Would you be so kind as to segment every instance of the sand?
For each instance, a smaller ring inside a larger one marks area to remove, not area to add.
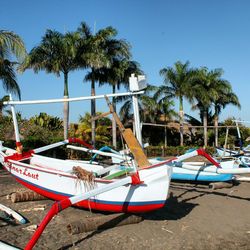
[[[130,249],[234,249],[250,249],[250,183],[240,183],[239,185],[228,188],[212,191],[206,184],[192,184],[172,182],[170,189],[170,196],[164,208],[143,215],[144,220],[138,224],[132,224],[114,228],[75,235],[69,235],[66,226],[70,223],[77,220],[84,220],[84,218],[101,215],[101,213],[92,212],[85,210],[71,207],[58,214],[49,224],[34,248],[35,249]],[[5,171],[0,168],[0,203],[9,207],[17,211],[28,219],[29,223],[22,225],[15,223],[10,223],[0,220],[0,240],[14,245],[20,248],[24,248],[32,235],[32,225],[38,225],[54,201],[47,200],[28,202],[14,203],[6,199],[6,195],[23,188]],[[32,209],[45,206],[45,210],[35,211]]]

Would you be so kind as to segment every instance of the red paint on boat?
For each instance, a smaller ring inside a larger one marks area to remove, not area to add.
[[[87,209],[97,210],[101,211],[120,212],[134,213],[147,212],[161,208],[165,205],[165,202],[159,203],[154,204],[154,203],[150,204],[136,205],[130,205],[130,204],[126,202],[119,204],[114,204],[102,203],[98,201],[96,203],[94,199],[90,200],[85,200],[78,203],[74,205],[80,207]],[[58,201],[62,200],[70,197],[54,193],[40,188],[30,184],[18,178],[15,179],[19,182],[19,183],[36,192],[50,199]]]

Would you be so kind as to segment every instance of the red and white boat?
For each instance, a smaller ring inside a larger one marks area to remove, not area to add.
[[[49,148],[73,142],[82,142],[79,140],[70,139],[65,141],[20,154],[14,150],[2,147],[0,151],[0,161],[6,170],[10,172],[16,179],[20,183],[30,189],[53,200],[61,200],[85,193],[95,189],[104,188],[111,184],[119,183],[122,178],[129,176],[130,181],[107,192],[99,194],[77,203],[76,205],[82,207],[96,210],[118,212],[145,212],[163,207],[166,201],[168,193],[171,176],[171,167],[165,164],[155,164],[142,169],[135,169],[131,160],[129,163],[131,171],[112,179],[108,178],[109,174],[114,172],[115,168],[118,171],[121,166],[108,167],[106,172],[104,167],[94,162],[92,163],[81,161],[73,161],[57,159],[38,155],[37,153]],[[79,167],[87,171],[91,172],[96,176],[91,183],[78,179],[72,168]]]

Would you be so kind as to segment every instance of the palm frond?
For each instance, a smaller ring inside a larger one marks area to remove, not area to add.
[[[3,56],[4,54],[6,55],[10,53],[6,52],[9,50],[11,54],[15,54],[14,55],[18,60],[20,62],[23,60],[26,55],[26,51],[24,43],[22,39],[18,35],[13,32],[4,30],[0,30],[0,50]]]
[[[14,69],[13,65],[14,64],[7,60],[0,60],[0,80],[2,80],[3,86],[3,87],[6,91],[14,94],[18,96],[19,100],[21,97],[21,92],[18,83],[17,83]]]

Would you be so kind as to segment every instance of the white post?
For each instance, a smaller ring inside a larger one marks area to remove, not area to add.
[[[241,139],[240,131],[239,128],[238,121],[235,121],[238,135],[238,138]]]
[[[14,105],[11,105],[12,119],[13,119],[14,129],[16,142],[17,148],[17,152],[18,150],[19,145],[20,147],[20,138],[18,125],[17,120],[15,109]],[[9,94],[9,100],[11,101],[13,100],[11,94]]]
[[[134,115],[135,126],[136,136],[138,141],[141,145],[142,147],[142,141],[141,128],[139,112],[138,99],[139,98],[135,95],[133,95],[132,98],[133,107]],[[132,73],[131,76],[129,79],[129,84],[130,90],[131,92],[135,91],[139,91],[142,89],[146,88],[147,85],[146,84],[145,76],[141,76],[135,77],[134,73],[133,75]]]
[[[239,141],[240,146],[239,144],[240,147],[240,151],[242,148],[242,141],[240,132],[239,127],[238,121],[237,120],[235,121],[238,135]]]
[[[134,114],[135,127],[136,135],[138,141],[142,146],[142,139],[140,125],[139,109],[138,102],[138,97],[136,96],[132,96],[132,98]]]

